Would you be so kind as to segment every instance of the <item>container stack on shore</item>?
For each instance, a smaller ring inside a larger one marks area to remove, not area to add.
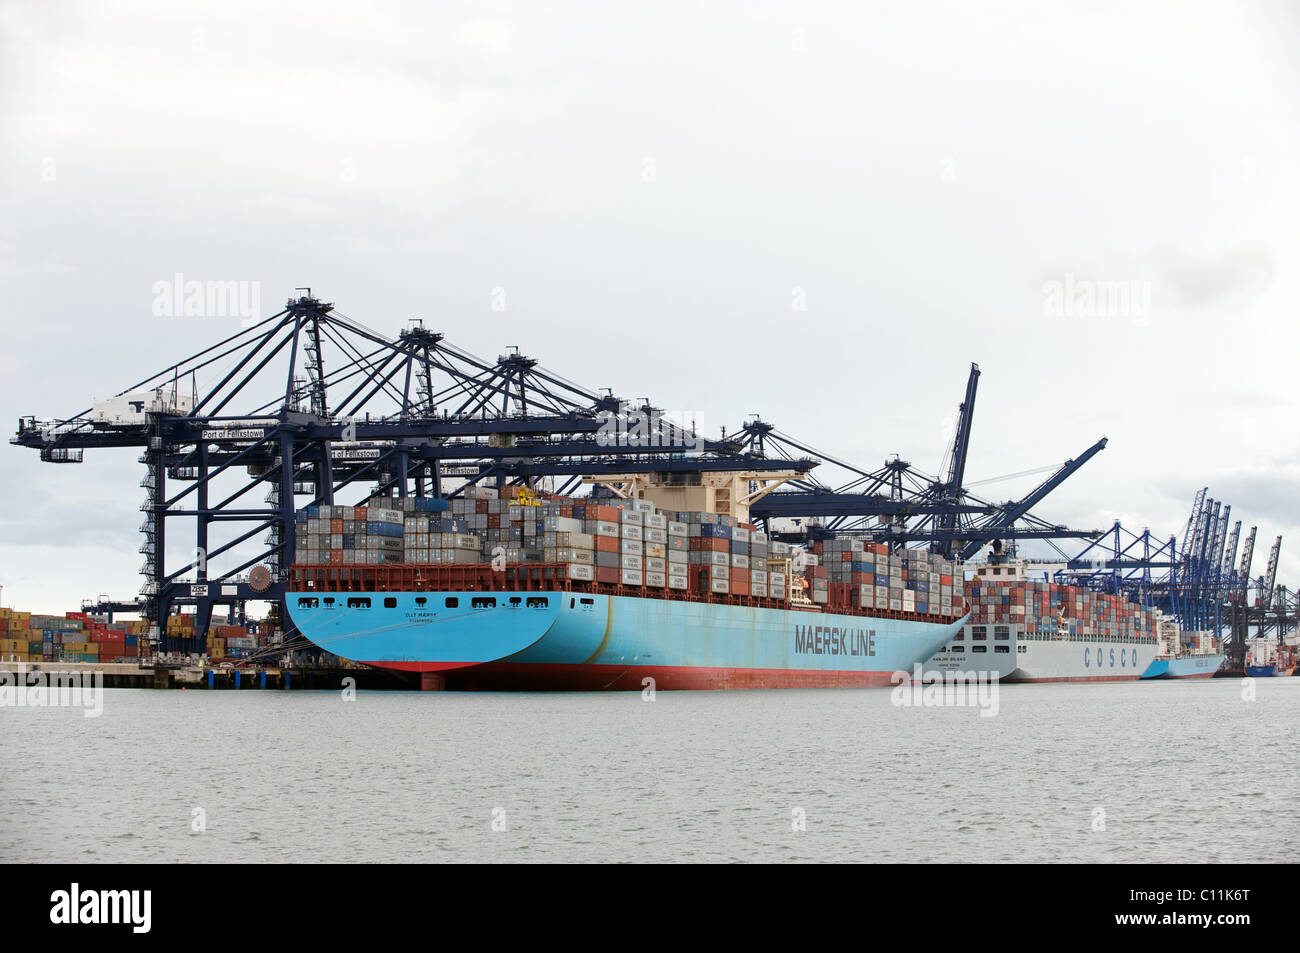
[[[241,660],[247,659],[260,652],[274,650],[281,640],[278,632],[258,631],[266,628],[259,623],[251,622],[247,625],[220,624],[214,621],[208,627],[202,653],[214,660],[225,659]],[[167,618],[166,634],[170,639],[189,640],[195,638],[195,616],[190,613],[174,613]]]
[[[83,661],[90,662],[133,662],[140,656],[141,642],[148,627],[143,621],[109,623],[97,620],[82,612],[70,612],[62,616],[41,615],[0,607],[0,660],[21,662]]]

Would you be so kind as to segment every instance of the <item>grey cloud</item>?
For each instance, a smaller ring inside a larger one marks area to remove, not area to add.
[[[24,489],[22,505],[0,508],[0,537],[7,546],[102,547],[120,551],[133,560],[141,540],[136,532],[142,516],[130,503],[131,489],[125,489],[121,502],[107,503],[102,500],[67,498],[59,498],[40,487],[31,487]],[[8,448],[11,453],[26,452]]]
[[[1272,286],[1275,272],[1274,254],[1267,244],[1257,242],[1242,244],[1216,254],[1201,255],[1185,251],[1165,250],[1156,255],[1166,283],[1175,293],[1179,304],[1198,308],[1226,304],[1242,304],[1260,296]]]

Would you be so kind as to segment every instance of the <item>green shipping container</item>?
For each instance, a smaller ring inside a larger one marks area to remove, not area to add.
[[[43,654],[45,644],[43,640],[39,641],[33,641],[28,643],[28,654],[39,655]]]

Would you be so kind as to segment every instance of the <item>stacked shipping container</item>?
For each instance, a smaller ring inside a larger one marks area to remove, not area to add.
[[[541,563],[562,565],[567,579],[601,584],[749,597],[846,609],[888,611],[955,618],[965,611],[961,574],[951,563],[914,550],[890,555],[885,547],[853,541],[819,542],[809,554],[769,538],[756,527],[719,514],[691,511],[659,512],[651,501],[559,497],[537,498],[526,489],[468,488],[452,502],[422,498],[372,498],[363,507],[311,506],[298,513],[296,561],[297,565],[491,563],[500,566]]]
[[[1157,610],[1144,608],[1120,596],[1094,592],[1076,587],[1019,579],[996,581],[982,575],[971,583],[972,623],[1014,623],[1024,625],[1028,634],[1051,635],[1063,632],[1073,635],[1103,638],[1154,638],[1156,634]]]
[[[829,573],[829,584],[836,586],[848,586],[848,603],[865,608],[958,618],[964,613],[965,595],[963,569],[951,561],[923,550],[901,549],[891,554],[886,544],[847,539],[835,539],[814,544],[813,549]]]
[[[92,662],[133,662],[139,657],[142,638],[147,630],[146,622],[138,621],[109,623],[96,620],[84,613],[71,612],[62,617],[36,614],[4,608],[0,610],[0,659],[21,662],[81,661]]]

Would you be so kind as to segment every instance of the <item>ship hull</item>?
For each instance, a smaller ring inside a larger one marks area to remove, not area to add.
[[[299,631],[326,651],[373,666],[436,675],[441,687],[472,690],[613,690],[748,689],[875,686],[896,683],[895,672],[909,672],[961,627],[963,620],[937,621],[886,618],[679,600],[559,592],[466,592],[353,592],[330,594],[292,592],[288,598],[290,617]]]
[[[1078,637],[1066,639],[1037,637],[1026,634],[1023,625],[975,625],[965,626],[960,638],[946,645],[925,662],[926,675],[983,674],[1007,683],[1136,681],[1151,663],[1157,650],[1154,640],[1108,642]],[[981,640],[973,637],[980,628],[993,637]]]
[[[1174,658],[1155,658],[1141,677],[1146,680],[1165,679],[1210,678],[1218,671],[1224,660],[1222,653],[1215,655],[1185,656]]]
[[[1272,664],[1266,665],[1246,665],[1246,675],[1252,677],[1274,677],[1277,671],[1276,666]]]

